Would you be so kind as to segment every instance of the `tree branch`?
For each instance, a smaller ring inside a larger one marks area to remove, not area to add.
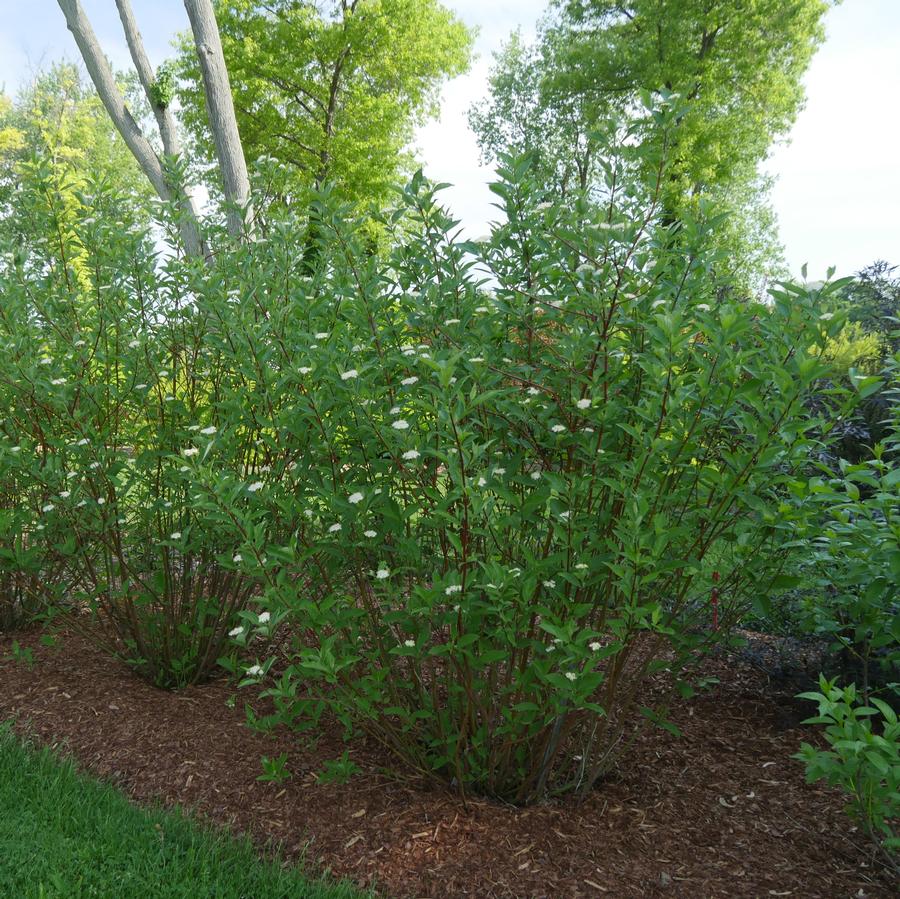
[[[116,0],[117,6],[131,56],[146,96],[155,116],[159,129],[165,154],[177,160],[181,154],[180,142],[175,120],[168,106],[163,104],[154,90],[156,79],[155,73],[144,48],[143,41],[131,7],[130,0]],[[199,221],[199,211],[195,201],[185,189],[179,188],[181,206],[190,220]],[[198,251],[208,258],[209,250],[198,233],[200,244]]]
[[[79,0],[58,0],[58,4],[66,19],[67,25],[75,40],[96,90],[113,123],[142,170],[162,200],[169,203],[179,192],[167,179],[162,163],[131,114],[117,85],[114,76],[90,23]],[[200,255],[203,251],[196,219],[187,214],[180,223],[181,236],[186,252],[190,255]]]
[[[238,240],[253,231],[253,211],[250,198],[250,184],[236,118],[232,94],[218,27],[211,0],[183,0],[190,20],[204,85],[209,122],[215,145],[226,199],[233,206],[228,212],[228,230]]]

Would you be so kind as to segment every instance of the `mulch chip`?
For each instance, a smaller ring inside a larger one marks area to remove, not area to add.
[[[896,895],[888,876],[842,809],[842,795],[828,787],[804,784],[802,765],[790,758],[802,741],[816,738],[809,728],[794,726],[793,701],[774,692],[762,672],[735,659],[711,659],[704,667],[721,682],[678,707],[672,717],[684,733],[681,738],[650,730],[612,781],[603,784],[583,804],[552,803],[521,809],[479,799],[465,803],[438,788],[391,781],[383,772],[391,761],[363,739],[349,744],[352,758],[362,771],[346,784],[318,784],[315,773],[345,750],[338,727],[324,733],[312,749],[284,730],[262,735],[247,728],[242,708],[252,691],[239,691],[234,709],[226,705],[235,688],[223,679],[176,694],[153,689],[75,634],[64,634],[55,647],[42,646],[37,635],[19,635],[19,643],[32,649],[37,664],[31,669],[10,657],[12,637],[0,635],[0,720],[15,718],[18,732],[69,753],[84,771],[116,784],[136,800],[188,807],[209,820],[282,847],[285,855],[395,897],[659,897],[884,897]],[[287,752],[292,779],[281,784],[257,781],[261,757]]]

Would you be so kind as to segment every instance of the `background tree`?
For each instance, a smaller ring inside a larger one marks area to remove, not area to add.
[[[514,39],[497,59],[491,82],[492,96],[472,112],[471,120],[486,158],[493,158],[516,134],[533,133],[534,122],[550,123],[547,171],[587,170],[585,178],[590,182],[603,155],[603,136],[595,131],[608,119],[630,117],[642,92],[668,90],[686,100],[672,144],[666,147],[668,174],[661,197],[671,223],[704,200],[737,213],[731,224],[719,232],[718,240],[732,258],[742,258],[741,281],[752,280],[751,270],[777,269],[780,251],[766,194],[768,183],[758,170],[774,141],[786,134],[803,104],[802,76],[824,35],[822,21],[830,0],[709,0],[703,4],[664,0],[556,0],[554,14],[543,23],[535,50],[523,51]]]
[[[39,75],[12,100],[0,96],[0,229],[26,253],[39,239],[53,242],[58,258],[66,260],[77,272],[83,249],[79,232],[84,222],[93,215],[90,192],[102,186],[111,187],[119,199],[118,218],[124,223],[147,223],[150,186],[121,139],[91,85],[85,83],[76,65],[60,62]],[[118,79],[124,93],[132,93],[127,79]]]
[[[143,172],[161,200],[175,202],[181,207],[178,221],[182,244],[189,255],[210,255],[200,232],[198,208],[182,179],[178,161],[157,152],[138,123],[121,92],[80,0],[57,0],[93,83],[108,114]],[[226,200],[229,204],[227,219],[231,235],[240,239],[248,225],[252,227],[252,211],[249,194],[249,181],[234,113],[232,97],[211,0],[184,0],[194,38],[195,52],[199,58],[200,80],[206,93],[209,126],[212,133]],[[148,101],[157,119],[163,142],[163,152],[172,156],[174,128],[168,110],[171,98],[167,71],[159,79],[152,71],[128,0],[116,0],[130,53]]]
[[[215,4],[225,58],[230,76],[243,143],[249,157],[269,156],[286,166],[282,191],[293,194],[331,182],[345,200],[382,202],[411,161],[407,149],[416,124],[435,112],[440,85],[448,78],[464,72],[469,62],[473,34],[437,0],[338,0],[331,2],[276,0],[264,4],[250,0],[222,0]],[[184,119],[203,157],[213,159],[196,54],[185,38],[177,62]]]
[[[494,159],[507,150],[532,156],[534,175],[547,184],[555,195],[565,196],[574,188],[586,189],[594,177],[599,145],[598,136],[591,132],[598,124],[584,97],[576,94],[564,95],[548,91],[548,76],[558,64],[556,58],[558,43],[553,32],[543,31],[541,40],[530,45],[523,41],[520,31],[513,33],[507,43],[495,57],[495,64],[489,79],[490,98],[470,109],[469,122],[476,134],[484,157]]]

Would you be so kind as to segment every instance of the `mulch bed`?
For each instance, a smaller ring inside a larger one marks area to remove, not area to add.
[[[463,802],[439,789],[393,782],[381,774],[388,760],[362,741],[351,744],[351,756],[362,771],[346,785],[317,783],[315,772],[345,749],[338,730],[323,734],[315,749],[303,748],[290,733],[259,734],[245,727],[242,691],[234,709],[225,704],[235,689],[223,680],[175,694],[152,689],[75,634],[64,634],[55,647],[43,646],[36,635],[17,635],[21,645],[34,650],[34,668],[10,659],[12,638],[0,636],[0,721],[15,717],[18,730],[44,745],[63,745],[85,771],[116,783],[137,800],[184,806],[260,841],[281,843],[288,859],[305,855],[307,864],[397,897],[766,897],[883,897],[895,895],[890,879],[843,811],[841,796],[827,787],[805,785],[801,765],[789,758],[812,732],[795,724],[803,716],[788,695],[779,695],[762,670],[733,658],[709,660],[705,667],[722,682],[681,705],[673,717],[684,733],[680,740],[660,730],[649,731],[614,782],[605,783],[582,805],[548,804],[521,810],[482,800]],[[261,756],[275,757],[284,751],[294,778],[282,784],[257,782]]]

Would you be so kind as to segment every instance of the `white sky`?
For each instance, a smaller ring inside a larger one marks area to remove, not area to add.
[[[900,0],[846,0],[827,15],[828,39],[814,60],[806,78],[808,100],[787,145],[775,149],[768,168],[778,179],[774,197],[789,265],[796,275],[807,261],[810,279],[821,278],[829,265],[836,265],[839,274],[849,274],[879,257],[900,265],[900,117],[897,113],[897,95],[900,88]],[[483,233],[493,213],[487,185],[493,172],[480,166],[477,148],[465,117],[470,104],[484,95],[491,54],[517,26],[529,36],[547,0],[443,0],[468,23],[480,26],[479,57],[470,73],[445,86],[441,119],[419,130],[416,142],[428,176],[456,184],[447,196],[455,214],[473,236]],[[78,57],[55,0],[0,0],[0,85],[12,91],[42,64],[63,56]],[[169,53],[168,44],[175,31],[187,26],[181,0],[132,0],[152,60],[156,65]],[[128,59],[113,0],[82,0],[102,43],[117,65],[127,65]]]

